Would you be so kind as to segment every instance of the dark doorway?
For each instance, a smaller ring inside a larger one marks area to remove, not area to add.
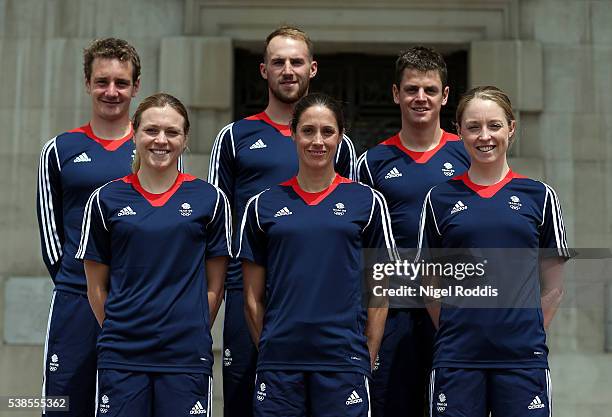
[[[343,102],[347,123],[349,128],[348,133],[355,145],[358,154],[397,133],[401,126],[399,107],[394,104],[391,90],[394,77],[395,56],[343,53],[318,55],[319,72],[311,84],[311,91],[319,91],[327,93]],[[234,115],[236,120],[263,111],[267,102],[267,85],[258,72],[261,55],[242,49],[235,49],[235,76]],[[444,55],[448,69],[451,92],[448,104],[443,108],[441,116],[442,127],[448,131],[455,132],[452,122],[460,94],[467,89],[467,51],[459,51]]]

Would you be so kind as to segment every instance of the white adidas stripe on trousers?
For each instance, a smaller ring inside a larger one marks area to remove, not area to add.
[[[44,346],[43,361],[43,365],[42,392],[41,396],[43,399],[46,395],[46,377],[47,361],[46,363],[48,352],[48,345],[50,329],[51,321],[53,313],[54,303],[56,295],[56,291],[54,291],[52,297],[50,305],[46,334]],[[46,414],[46,409],[43,405],[42,414]]]
[[[364,377],[365,389],[366,389],[368,405],[368,417],[371,417],[371,411],[372,413],[371,406],[370,394],[369,385],[368,379],[365,375]]]
[[[430,374],[429,393],[429,417],[433,417],[433,399],[434,395],[435,379],[435,369],[433,369]]]
[[[206,416],[209,417],[212,415],[212,407],[213,387],[213,381],[211,376],[209,376],[208,393],[208,399],[207,412]]]
[[[98,410],[99,402],[98,404],[99,392],[99,375],[97,370],[96,373],[96,380],[95,399],[95,411],[94,416],[97,417],[98,415]]]
[[[545,369],[546,380],[547,392],[548,402],[549,408],[548,406],[549,412],[549,417],[552,417],[553,406],[552,393],[552,384],[549,369]]]

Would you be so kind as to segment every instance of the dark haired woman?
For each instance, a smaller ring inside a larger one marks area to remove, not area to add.
[[[145,99],[136,110],[133,120],[136,155],[133,166],[134,173],[100,187],[90,196],[84,215],[78,259],[84,260],[88,286],[88,297],[95,315],[102,328],[98,343],[98,392],[97,415],[134,417],[192,415],[211,415],[212,391],[212,341],[210,330],[222,299],[223,281],[230,249],[229,209],[225,196],[214,186],[177,170],[177,160],[186,148],[189,123],[187,111],[179,100],[167,94],[159,93]]]
[[[245,297],[248,323],[254,340],[259,349],[254,410],[255,416],[367,416],[369,412],[368,380],[383,332],[387,308],[367,308],[362,300],[362,278],[363,250],[367,248],[384,248],[391,257],[395,256],[395,247],[386,204],[382,196],[371,188],[338,176],[334,170],[334,154],[343,134],[344,122],[340,105],[325,95],[311,94],[301,99],[295,107],[291,128],[299,161],[299,170],[296,177],[256,195],[249,201],[241,224],[239,257],[243,262]]]

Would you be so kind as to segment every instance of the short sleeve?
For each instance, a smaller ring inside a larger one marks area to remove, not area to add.
[[[216,188],[217,194],[217,200],[212,218],[206,227],[207,233],[206,257],[209,258],[221,256],[231,256],[231,217],[228,200],[224,193],[220,189]]]
[[[239,242],[239,246],[236,257],[242,260],[247,260],[265,267],[267,258],[266,254],[267,240],[265,234],[261,228],[258,216],[258,201],[261,193],[249,199],[241,222]]]
[[[545,184],[546,194],[544,201],[542,224],[540,226],[539,246],[544,257],[553,257],[558,256],[567,259],[571,257],[566,238],[565,228],[563,220],[561,207],[557,196],[554,190],[549,186]]]
[[[392,231],[390,215],[389,214],[386,201],[383,195],[376,190],[370,189],[372,193],[372,205],[370,218],[368,223],[364,229],[362,235],[362,243],[364,248],[377,249],[385,249],[377,254],[378,262],[384,258],[388,261],[392,261],[399,260],[399,256]]]
[[[100,187],[93,192],[89,198],[85,207],[81,231],[80,245],[75,258],[82,260],[90,260],[105,264],[110,266],[111,260],[110,234],[106,224],[105,215],[100,200],[100,193],[103,187]]]

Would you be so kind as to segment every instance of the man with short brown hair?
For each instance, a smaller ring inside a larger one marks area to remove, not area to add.
[[[96,340],[100,329],[88,302],[86,281],[83,264],[75,259],[79,244],[84,208],[90,194],[97,188],[112,180],[129,174],[134,148],[132,140],[133,132],[129,114],[131,100],[136,96],[140,85],[140,59],[134,47],[122,39],[108,38],[93,41],[84,51],[84,86],[91,98],[92,108],[90,121],[85,125],[61,134],[48,141],[42,149],[38,174],[38,186],[37,211],[43,259],[54,283],[55,287],[50,309],[44,353],[43,396],[69,396],[69,411],[43,409],[43,415],[63,417],[93,417],[96,413]]]
[[[440,125],[440,110],[447,102],[449,93],[446,65],[442,56],[431,48],[417,46],[402,52],[396,60],[396,74],[392,89],[394,102],[400,107],[402,127],[398,133],[365,152],[358,160],[358,176],[360,181],[371,186],[383,194],[388,204],[394,233],[398,248],[412,249],[417,247],[418,227],[423,201],[430,188],[464,172],[469,165],[469,158],[462,143],[456,135],[443,130]],[[397,299],[391,301],[379,354],[373,371],[372,394],[372,415],[376,417],[420,417],[424,415],[427,373],[431,364],[434,328],[426,311],[416,298],[406,300],[406,306],[398,306]]]

